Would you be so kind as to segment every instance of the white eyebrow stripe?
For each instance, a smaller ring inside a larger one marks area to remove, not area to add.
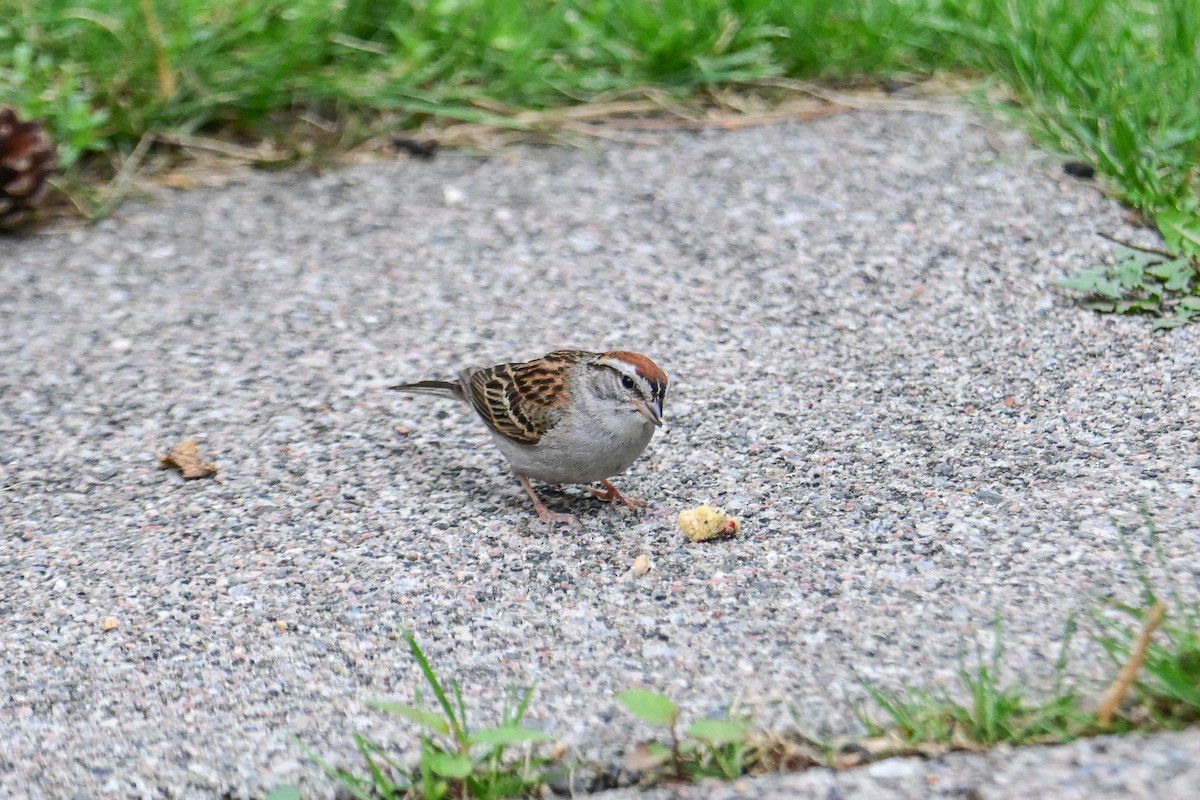
[[[647,381],[637,371],[635,366],[624,361],[613,359],[600,359],[597,363],[615,370],[622,374],[635,379],[644,383]]]
[[[643,394],[652,399],[660,399],[663,393],[657,386],[639,372],[635,366],[622,359],[598,359],[595,363],[613,369],[619,373],[636,381]]]

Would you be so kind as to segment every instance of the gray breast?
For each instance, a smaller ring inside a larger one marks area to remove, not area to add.
[[[593,427],[586,428],[569,419],[547,432],[536,445],[521,445],[493,433],[493,437],[516,471],[533,479],[549,483],[594,483],[624,472],[644,451],[652,437],[656,427],[639,414],[633,412],[600,429]]]

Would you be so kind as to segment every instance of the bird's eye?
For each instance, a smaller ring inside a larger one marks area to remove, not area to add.
[[[621,376],[621,384],[625,389],[632,390],[635,388],[635,381],[631,377],[627,376]]]

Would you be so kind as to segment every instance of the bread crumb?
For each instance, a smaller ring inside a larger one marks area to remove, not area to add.
[[[691,541],[698,542],[710,540],[720,536],[731,536],[736,535],[740,527],[738,521],[727,515],[722,509],[709,506],[701,506],[681,511],[678,518],[680,528]]]

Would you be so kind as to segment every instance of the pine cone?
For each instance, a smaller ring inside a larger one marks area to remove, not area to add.
[[[10,108],[0,108],[0,228],[13,227],[20,223],[31,209],[35,208],[45,192],[47,177],[57,164],[55,148],[45,127],[37,121],[21,122]]]

